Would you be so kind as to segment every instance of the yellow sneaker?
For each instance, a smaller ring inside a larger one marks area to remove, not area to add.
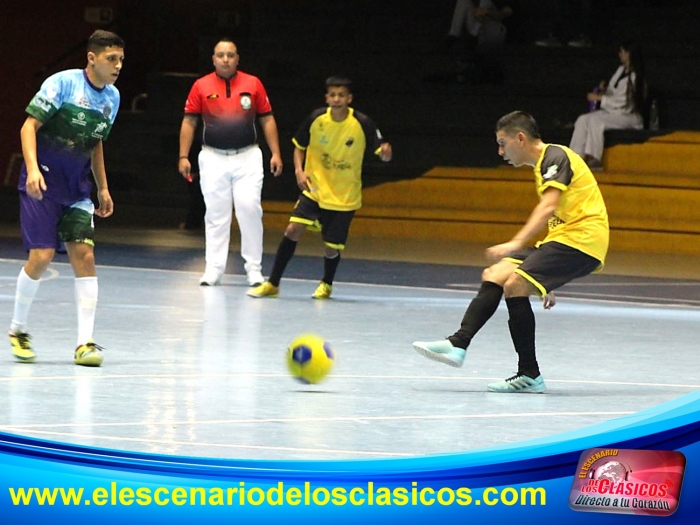
[[[269,297],[273,298],[278,296],[279,292],[279,287],[273,285],[267,281],[247,292],[248,296],[256,298]]]
[[[22,332],[14,333],[13,331],[8,333],[13,355],[21,362],[31,363],[35,361],[36,355],[31,346],[31,338],[29,334]]]
[[[322,280],[311,297],[317,299],[327,299],[331,297],[332,291],[332,285],[327,284]]]
[[[104,348],[96,344],[92,341],[89,341],[88,343],[78,346],[75,351],[74,361],[76,365],[95,367],[101,366],[103,359],[102,351]]]

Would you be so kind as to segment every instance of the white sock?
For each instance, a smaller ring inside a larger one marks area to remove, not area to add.
[[[21,332],[25,332],[30,309],[35,296],[38,290],[40,284],[40,280],[35,280],[28,276],[23,267],[20,272],[17,281],[13,316],[10,328],[10,331],[14,333]]]
[[[98,281],[96,276],[75,279],[75,300],[77,308],[78,326],[78,333],[77,346],[85,344],[92,339],[93,335],[95,315],[98,295]]]

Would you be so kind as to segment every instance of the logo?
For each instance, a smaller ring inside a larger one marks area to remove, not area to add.
[[[215,99],[219,98],[218,94],[214,93],[215,94],[210,94],[205,98],[210,99]]]
[[[90,104],[88,99],[84,96],[83,96],[78,100],[77,105],[80,107],[88,109],[90,108]]]
[[[102,113],[104,118],[108,120],[110,116],[112,111],[112,107],[110,106],[105,106],[103,109]]]
[[[250,110],[252,106],[252,101],[249,93],[241,93],[240,99],[240,103],[243,110]]]
[[[354,144],[354,139],[351,137],[347,139],[345,143],[345,146],[350,147]]]
[[[87,125],[86,116],[84,112],[80,112],[71,120],[72,124],[80,126],[84,126],[83,127]]]
[[[96,138],[102,139],[103,138],[103,134],[105,130],[107,127],[107,123],[103,122],[102,122],[97,125],[92,133],[92,136]]]
[[[671,515],[677,509],[687,459],[682,453],[674,451],[657,451],[596,448],[584,451],[581,455],[569,497],[569,506],[576,511],[642,515],[665,516]]]
[[[543,175],[543,179],[547,180],[552,178],[557,174],[559,169],[558,165],[551,165]]]
[[[32,102],[33,105],[49,113],[53,107],[50,100],[37,95]]]

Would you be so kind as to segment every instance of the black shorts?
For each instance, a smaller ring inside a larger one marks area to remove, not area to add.
[[[291,216],[290,221],[307,225],[308,229],[318,231],[319,227],[322,233],[322,238],[325,244],[329,247],[338,250],[344,250],[349,231],[349,228],[355,214],[355,210],[349,211],[338,211],[325,209],[321,208],[317,202],[302,194],[296,204]]]
[[[523,277],[537,289],[539,295],[543,296],[552,291],[575,279],[588,275],[598,269],[601,265],[601,261],[574,248],[554,241],[541,244],[537,247],[531,247],[510,256],[504,259],[519,264],[515,272]]]

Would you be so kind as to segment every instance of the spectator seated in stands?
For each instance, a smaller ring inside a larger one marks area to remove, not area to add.
[[[602,168],[602,159],[604,148],[604,132],[608,129],[643,129],[644,123],[643,114],[647,91],[642,54],[638,45],[630,41],[620,44],[618,55],[621,63],[607,84],[601,83],[602,90],[589,92],[587,98],[589,102],[599,104],[599,108],[577,118],[569,147],[580,155],[592,169]]]

